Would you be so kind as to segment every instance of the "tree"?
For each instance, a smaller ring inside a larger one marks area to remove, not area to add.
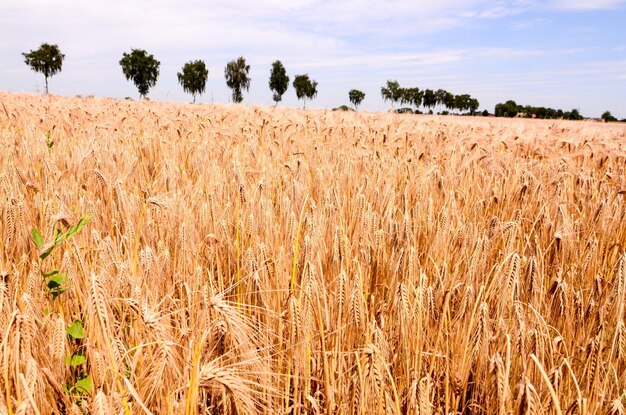
[[[496,117],[511,117],[511,118],[516,116],[520,110],[520,106],[518,106],[515,101],[509,100],[504,103],[500,103],[495,106],[495,110],[494,112]]]
[[[349,98],[350,102],[354,105],[356,111],[357,109],[358,111],[358,107],[364,99],[365,97],[365,93],[359,90],[353,89],[349,91]]]
[[[309,78],[308,74],[304,74],[302,75],[296,75],[293,82],[293,86],[296,91],[296,93],[298,100],[303,99],[303,110],[306,106],[306,99],[313,99],[317,94],[317,82]]]
[[[250,66],[246,64],[245,58],[239,56],[239,58],[230,62],[226,65],[224,73],[227,85],[232,91],[232,101],[235,103],[241,103],[243,100],[242,90],[249,91],[250,84],[251,80],[249,76]]]
[[[56,44],[52,45],[44,43],[36,50],[32,50],[28,53],[22,53],[26,63],[32,70],[43,74],[45,78],[45,93],[48,94],[48,78],[61,71],[63,62],[65,55],[61,53],[59,48]]]
[[[463,111],[468,108],[470,96],[466,94],[461,94],[463,95],[454,95],[452,100],[453,104],[453,108],[457,109],[462,112]]]
[[[430,109],[430,110],[437,105],[437,97],[435,91],[434,91],[430,89],[426,89],[424,92],[423,99],[423,106]]]
[[[146,97],[150,89],[155,86],[159,75],[160,62],[154,58],[154,56],[141,49],[132,49],[130,54],[123,52],[123,58],[118,62],[122,67],[123,73],[126,78],[134,83],[138,90],[140,97]]]
[[[470,115],[474,115],[479,106],[479,102],[477,99],[473,98],[468,94],[458,95],[454,96],[453,101],[454,102],[453,107],[461,111],[469,111]]]
[[[455,95],[447,91],[444,91],[441,102],[447,109],[451,110],[456,108],[455,105]]]
[[[414,106],[417,110],[422,104],[424,93],[417,87],[411,88],[401,88],[401,98],[400,100],[402,104],[409,104]]]
[[[401,100],[402,96],[402,89],[397,81],[393,80],[387,80],[386,85],[387,86],[381,87],[381,94],[384,101],[390,101],[393,109],[395,103]]]
[[[478,99],[474,98],[470,98],[468,108],[470,112],[471,115],[475,115],[480,105]]]
[[[567,120],[582,120],[585,118],[580,114],[578,109],[572,109],[571,111],[567,112],[564,113],[563,118]]]
[[[208,75],[208,71],[205,64],[202,60],[197,60],[188,62],[184,65],[181,72],[177,73],[178,82],[180,83],[185,92],[192,94],[194,104],[196,100],[196,95],[204,93]]]
[[[614,122],[619,121],[609,112],[611,111],[607,111],[603,113],[601,117],[605,122]]]
[[[445,103],[448,92],[447,91],[442,89],[438,89],[438,90],[434,92],[436,101],[436,105],[444,105],[445,107]]]
[[[290,79],[286,72],[284,67],[280,60],[276,60],[272,65],[269,82],[270,89],[273,93],[273,98],[276,106],[282,99],[282,97],[288,88]]]

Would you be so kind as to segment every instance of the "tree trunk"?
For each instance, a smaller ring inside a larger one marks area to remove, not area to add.
[[[196,94],[192,94],[193,99],[192,104],[195,104],[196,100]]]
[[[49,77],[45,76],[45,93],[47,96],[48,92],[48,78]]]

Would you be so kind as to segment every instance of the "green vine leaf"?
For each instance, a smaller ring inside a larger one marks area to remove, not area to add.
[[[91,376],[87,376],[83,378],[82,378],[76,382],[73,388],[77,390],[79,393],[83,393],[90,394],[93,392],[93,384]]]
[[[78,320],[74,320],[72,324],[66,328],[66,332],[70,337],[73,340],[83,339],[85,336],[85,332],[81,320],[76,319]]]
[[[83,354],[78,353],[71,356],[66,357],[65,360],[65,364],[72,367],[78,366],[82,365],[86,363],[86,358]]]
[[[44,241],[43,237],[39,231],[35,228],[32,228],[31,234],[34,242],[37,247],[41,249],[43,247]]]
[[[44,278],[49,278],[53,276],[58,274],[60,272],[57,270],[52,270],[42,274]]]
[[[45,250],[39,256],[41,260],[43,260],[49,256],[51,254],[55,247],[54,243],[53,245],[51,245]]]

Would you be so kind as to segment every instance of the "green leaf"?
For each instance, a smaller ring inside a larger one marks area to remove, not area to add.
[[[32,228],[31,234],[34,242],[38,248],[42,248],[44,241],[43,237],[42,236],[39,231],[35,228]]]
[[[74,235],[76,232],[76,225],[73,225],[69,227],[66,233],[65,238],[66,240],[70,240]]]
[[[63,242],[64,237],[62,232],[60,229],[56,229],[55,233],[54,244],[54,245],[58,245]]]
[[[52,252],[55,247],[55,245],[51,245],[51,246],[46,249],[46,250],[41,253],[39,257],[43,260],[44,259],[48,257]]]
[[[65,360],[65,364],[72,367],[79,366],[86,363],[86,358],[83,354],[78,353],[71,356],[66,357]]]
[[[59,271],[57,270],[51,270],[51,271],[44,273],[43,272],[43,277],[46,278],[52,277],[53,276],[59,273]]]
[[[67,275],[62,273],[58,273],[49,279],[47,285],[54,299],[59,295],[66,291],[66,288],[62,287],[67,278]]]
[[[70,239],[76,234],[82,230],[82,228],[90,222],[92,218],[91,217],[88,213],[85,213],[81,218],[76,225],[70,226],[67,231],[65,238],[68,240]]]
[[[67,291],[67,289],[63,287],[59,287],[57,288],[51,289],[50,291],[51,295],[52,293],[53,299],[55,299],[61,294]]]
[[[83,215],[76,226],[76,233],[80,232],[84,226],[85,226],[91,221],[92,217],[87,213]]]
[[[67,275],[62,273],[56,273],[56,275],[55,275],[49,279],[47,284],[48,288],[52,290],[61,287],[66,280],[67,279]]]
[[[72,340],[82,339],[85,337],[85,333],[81,320],[75,319],[72,324],[66,328],[66,331]]]
[[[93,384],[91,376],[87,376],[83,378],[82,378],[75,383],[74,388],[75,389],[80,393],[84,393],[91,394],[93,391]]]

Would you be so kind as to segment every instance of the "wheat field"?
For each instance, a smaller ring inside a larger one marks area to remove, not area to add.
[[[626,327],[623,319],[626,294],[626,128],[596,123],[308,111],[240,106],[215,106],[0,94],[0,414],[25,414],[625,414]]]

